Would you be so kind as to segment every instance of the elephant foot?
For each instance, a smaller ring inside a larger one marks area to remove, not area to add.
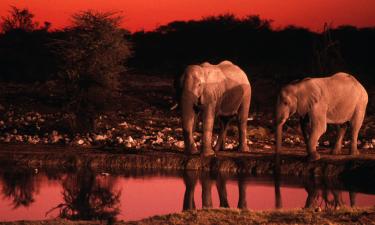
[[[331,150],[331,154],[334,155],[339,155],[341,153],[341,149],[339,148],[334,148]]]
[[[357,149],[352,149],[351,148],[350,153],[352,156],[356,156],[360,154],[359,150]]]
[[[319,160],[320,158],[320,157],[319,153],[315,152],[310,153],[308,155],[308,159],[310,162]]]
[[[212,149],[206,149],[202,151],[201,156],[206,157],[212,156],[216,154],[215,153]]]
[[[239,147],[239,151],[245,153],[249,153],[250,152],[250,148],[246,145],[243,145]]]

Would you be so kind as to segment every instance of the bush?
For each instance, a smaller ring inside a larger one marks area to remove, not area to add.
[[[83,127],[87,127],[87,125],[93,125],[93,119],[98,110],[102,110],[106,103],[118,93],[120,82],[119,80],[121,73],[125,71],[124,62],[131,54],[129,42],[124,38],[127,31],[119,28],[119,23],[122,18],[115,13],[103,13],[91,11],[85,11],[72,16],[73,26],[65,29],[65,38],[56,42],[56,51],[61,61],[60,76],[64,81],[69,104],[68,109],[75,114],[77,119],[82,122],[82,118],[89,119],[83,123]]]

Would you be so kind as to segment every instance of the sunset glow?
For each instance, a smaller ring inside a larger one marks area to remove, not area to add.
[[[0,15],[5,16],[10,6],[23,7],[27,7],[31,12],[35,14],[35,19],[40,22],[48,21],[52,23],[53,28],[61,28],[69,25],[69,17],[76,12],[89,9],[104,11],[120,11],[124,17],[123,27],[132,31],[143,30],[151,30],[160,25],[176,20],[182,20],[199,19],[206,16],[216,15],[226,13],[233,13],[240,17],[248,15],[260,15],[262,18],[274,20],[274,27],[280,27],[291,24],[306,27],[318,31],[322,29],[325,22],[331,23],[335,26],[347,24],[363,27],[375,25],[375,1],[367,0],[333,0],[329,1],[319,0],[308,0],[304,1],[296,0],[286,0],[282,1],[276,0],[207,0],[203,1],[181,0],[139,0],[135,1],[125,0],[66,0],[62,1],[50,0],[2,0],[0,3]]]

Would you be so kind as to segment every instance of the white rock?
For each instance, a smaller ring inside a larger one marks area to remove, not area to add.
[[[159,144],[163,143],[163,139],[159,136],[157,136],[156,140],[153,141],[152,144]]]
[[[184,141],[178,141],[174,143],[174,147],[175,146],[178,148],[183,149],[184,147]]]
[[[227,143],[229,144],[225,144],[225,148],[228,149],[233,149],[234,147],[235,146],[231,143]]]
[[[273,148],[269,145],[266,144],[262,146],[264,147],[262,148],[267,149],[271,149]]]
[[[125,145],[125,147],[130,148],[132,147],[132,144],[130,142],[126,142]]]
[[[248,145],[252,145],[254,143],[250,140],[248,140],[247,143]]]
[[[362,147],[362,149],[370,149],[371,148],[369,143],[366,142]]]
[[[117,143],[119,144],[121,144],[125,141],[121,138],[123,137],[116,137]]]
[[[80,145],[84,144],[84,140],[80,139],[77,141],[78,146],[79,145]]]
[[[127,143],[134,143],[134,139],[130,136],[128,136],[128,138],[126,140]]]
[[[107,135],[96,135],[95,137],[95,141],[103,141],[107,139],[108,138]]]

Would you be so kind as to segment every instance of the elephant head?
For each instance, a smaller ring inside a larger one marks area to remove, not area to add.
[[[296,91],[294,87],[292,86],[288,86],[284,88],[283,88],[280,93],[277,100],[276,111],[276,144],[276,152],[278,153],[281,148],[282,138],[282,128],[287,119],[295,113],[297,109],[297,104],[298,104],[296,95]]]
[[[282,88],[278,97],[276,107],[276,115],[275,119],[276,125],[276,153],[278,153],[281,148],[282,140],[282,128],[286,121],[295,113],[303,119],[307,113],[310,112],[314,104],[318,102],[321,96],[321,90],[319,86],[312,82],[305,82],[312,79],[308,78],[303,80],[304,82],[298,82],[296,81]],[[306,134],[304,128],[302,128],[303,134],[306,142]]]
[[[194,142],[192,135],[194,125],[196,117],[196,110],[202,104],[202,100],[204,81],[203,69],[199,66],[193,65],[192,66],[188,66],[184,73],[180,79],[180,86],[182,90],[179,97],[179,103],[181,108],[182,114],[182,122],[184,135],[185,147],[185,151],[191,153],[198,152]]]

